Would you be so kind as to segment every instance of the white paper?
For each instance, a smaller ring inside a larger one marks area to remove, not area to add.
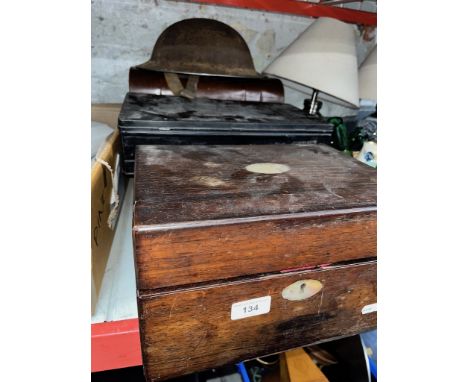
[[[256,316],[264,314],[269,313],[271,304],[271,296],[265,296],[259,298],[243,301],[232,304],[231,311],[231,320],[236,320]]]

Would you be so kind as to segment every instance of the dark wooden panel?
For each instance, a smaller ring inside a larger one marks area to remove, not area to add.
[[[267,276],[261,278],[213,285],[164,293],[139,295],[140,326],[145,370],[149,380],[161,380],[205,369],[277,352],[338,337],[355,334],[376,326],[376,313],[362,314],[362,307],[376,302],[376,262],[370,262],[321,270],[296,272]],[[231,321],[231,304],[264,296],[271,296],[271,309],[268,314]],[[305,279],[319,280],[323,285],[322,291],[306,300],[298,301],[288,301],[281,296],[282,289],[294,282]]]
[[[206,222],[189,224],[184,229],[180,223],[175,229],[171,226],[154,231],[135,228],[134,237],[138,289],[148,289],[204,282],[249,275],[276,272],[292,268],[301,268],[352,260],[376,257],[376,212],[347,213],[332,212],[328,215],[319,214],[302,217],[269,217],[264,220],[256,218],[249,222],[223,224],[219,221],[214,221],[211,226]]]
[[[247,102],[200,98],[190,99],[177,96],[171,97],[129,92],[125,97],[119,117],[119,127],[123,133],[130,133],[136,131],[156,132],[161,128],[176,130],[181,129],[195,132],[199,130],[224,131],[232,133],[243,131],[261,131],[265,132],[280,131],[292,133],[297,130],[302,131],[307,130],[311,132],[315,130],[332,132],[334,126],[322,118],[315,116],[308,116],[300,109],[286,103]]]
[[[332,148],[322,145],[312,145],[289,144],[285,145],[194,146],[138,146],[135,173],[135,209],[134,226],[154,226],[208,220],[229,219],[366,207],[376,206],[376,170]],[[244,168],[254,163],[276,163],[289,166],[289,171],[278,174],[262,174],[250,172]]]
[[[210,76],[199,76],[196,94],[198,98],[206,98],[226,100],[248,101],[255,102],[275,102],[279,103],[284,102],[284,89],[282,83],[279,79],[265,78],[267,77],[257,78]],[[129,92],[169,96],[175,96],[168,86],[163,72],[143,69],[136,67],[131,67],[129,71]],[[185,89],[188,76],[179,74],[182,85]]]

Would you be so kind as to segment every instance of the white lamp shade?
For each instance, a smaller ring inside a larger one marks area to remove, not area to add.
[[[377,46],[375,46],[365,60],[364,60],[359,69],[359,95],[361,99],[371,100],[377,102]]]
[[[354,29],[351,25],[331,18],[319,18],[309,27],[270,64],[263,72],[302,84],[332,96],[339,103],[353,107],[359,107],[358,72],[355,37]]]

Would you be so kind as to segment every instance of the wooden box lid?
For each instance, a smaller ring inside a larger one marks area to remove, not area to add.
[[[312,144],[290,144],[284,145],[193,146],[139,146],[136,154],[135,183],[134,230],[138,285],[141,290],[243,276],[248,273],[268,273],[290,268],[375,256],[376,170],[328,146]]]

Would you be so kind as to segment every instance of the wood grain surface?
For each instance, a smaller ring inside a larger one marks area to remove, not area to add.
[[[282,217],[271,217],[266,220],[255,219],[254,221],[222,224],[218,221],[211,226],[197,225],[173,229],[168,228],[157,231],[140,231],[137,226],[134,235],[135,257],[137,276],[137,285],[140,290],[189,284],[226,279],[242,276],[282,271],[294,268],[311,268],[324,264],[376,257],[376,213],[371,211],[364,213],[336,213],[328,216]]]
[[[324,264],[376,257],[376,170],[329,147],[320,145],[264,145],[256,146],[139,146],[135,181],[134,238],[137,285],[140,290],[184,285],[299,268],[311,268]],[[279,174],[261,174],[250,172],[245,168],[250,164],[267,162],[288,166],[289,170]]]
[[[199,221],[253,217],[376,206],[376,170],[328,146],[290,144],[284,145],[193,146],[138,146],[135,173],[135,206],[134,223],[137,230],[141,226],[157,228],[162,225]],[[280,174],[261,174],[249,172],[245,167],[255,163],[275,163],[289,166],[290,170]]]
[[[339,337],[355,334],[376,327],[376,313],[362,314],[362,307],[376,302],[376,263],[372,261],[352,265],[331,267],[323,270],[296,271],[288,273],[182,289],[169,292],[156,292],[140,293],[138,298],[142,346],[145,371],[148,380],[161,380],[239,361],[282,351]],[[243,319],[231,320],[231,307],[234,303],[264,296],[271,296],[271,308],[269,313]],[[311,279],[320,281],[323,285],[322,291],[306,300],[292,301],[284,299],[281,294],[284,288],[297,281]]]
[[[290,350],[284,353],[286,363],[288,372],[288,382],[330,382],[327,378],[313,361],[309,355],[301,347],[296,349]]]
[[[291,144],[287,145],[229,146],[139,146],[136,160],[134,220],[133,229],[142,351],[146,374],[149,380],[160,380],[357,333],[376,326],[376,313],[362,314],[362,307],[376,302],[376,170],[361,163],[327,146]],[[253,317],[231,320],[231,304],[271,295],[271,310],[267,313]],[[302,280],[316,280],[301,285],[324,285],[320,292],[305,300],[292,301],[282,297],[283,288]],[[246,167],[256,163],[274,163],[282,165],[285,172],[269,174],[251,172]]]

